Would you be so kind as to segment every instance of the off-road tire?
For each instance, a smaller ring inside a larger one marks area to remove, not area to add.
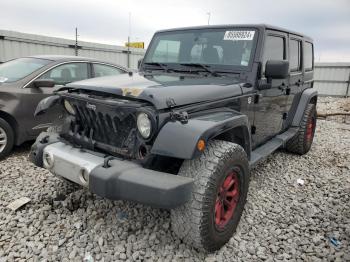
[[[190,200],[186,204],[171,211],[171,219],[173,232],[186,243],[204,251],[211,252],[220,248],[231,238],[236,229],[243,211],[247,196],[249,181],[249,165],[246,153],[240,145],[223,141],[215,140],[210,142],[205,150],[199,158],[191,160],[186,160],[180,168],[179,175],[195,179]],[[232,216],[223,229],[218,230],[215,221],[215,210],[218,193],[221,184],[226,180],[228,172],[233,168],[238,172],[239,193],[239,197]]]
[[[12,149],[14,145],[14,141],[15,137],[14,136],[14,132],[12,128],[4,119],[0,118],[0,125],[1,131],[2,129],[6,136],[6,144],[4,148],[2,149],[0,153],[0,160],[6,158],[4,157],[8,156]],[[1,149],[1,145],[0,144],[0,149]]]
[[[301,121],[299,130],[297,134],[287,142],[286,146],[286,150],[290,152],[302,155],[307,153],[310,150],[313,140],[316,127],[317,118],[316,107],[314,104],[308,104],[303,117]]]

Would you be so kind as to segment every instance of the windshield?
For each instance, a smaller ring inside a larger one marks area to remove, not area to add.
[[[27,76],[37,70],[48,64],[53,61],[43,59],[29,58],[20,58],[18,59],[12,60],[8,62],[4,63],[0,65],[0,83],[9,82],[14,82],[19,80]]]
[[[166,32],[162,32],[155,35],[152,41],[147,54],[144,60],[145,65],[155,65],[155,63],[160,63],[164,66],[189,64],[190,65],[198,64],[208,66],[212,68],[224,68],[228,69],[237,68],[243,69],[249,66],[253,56],[257,33],[255,29],[223,28],[225,29],[202,29]]]

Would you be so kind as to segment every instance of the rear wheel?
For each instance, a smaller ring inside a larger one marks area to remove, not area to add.
[[[249,181],[249,166],[246,154],[242,147],[233,143],[221,141],[211,141],[202,155],[197,159],[185,161],[179,171],[179,175],[194,178],[194,184],[191,199],[186,204],[171,211],[172,227],[175,234],[186,243],[194,246],[199,249],[207,251],[213,251],[218,249],[228,242],[235,230],[241,217],[246,200]]]
[[[6,157],[11,151],[13,147],[14,143],[14,133],[12,128],[4,119],[0,118],[0,160]]]
[[[316,127],[317,115],[316,110],[316,106],[313,104],[309,104],[306,109],[302,120],[300,124],[300,127],[298,133],[292,138],[287,142],[286,147],[287,151],[298,154],[302,155],[308,152],[310,149],[313,142],[314,135]]]

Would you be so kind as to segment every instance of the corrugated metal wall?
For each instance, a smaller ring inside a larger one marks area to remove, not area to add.
[[[37,35],[21,33],[12,31],[0,30],[0,63],[15,58],[32,55],[47,54],[70,55],[74,55],[75,51],[74,46],[76,41],[59,38]],[[350,63],[316,63],[314,76],[315,82],[314,87],[318,90],[320,95],[343,96],[350,96],[349,83],[350,85]],[[117,46],[79,41],[79,56],[90,57],[119,64],[126,67],[128,63],[127,60],[127,48],[121,46]],[[130,48],[130,68],[137,68],[137,61],[144,56],[145,50],[141,49]]]
[[[350,92],[349,88],[350,82],[350,63],[316,63],[315,66],[314,82],[315,80],[314,86],[318,91],[320,95],[341,96],[350,96]]]
[[[14,58],[25,56],[45,54],[70,55],[74,55],[75,51],[74,46],[76,41],[59,38],[37,35],[21,33],[12,31],[0,30],[0,62],[4,62]],[[119,64],[126,67],[127,65],[127,47],[109,45],[87,42],[79,41],[78,44],[79,47],[78,54],[80,56],[90,57],[102,60]],[[131,53],[130,56],[130,68],[137,68],[137,61],[144,56],[145,50],[142,49],[130,48]]]

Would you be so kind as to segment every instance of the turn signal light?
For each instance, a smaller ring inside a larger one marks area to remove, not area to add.
[[[202,139],[200,139],[197,143],[197,148],[199,151],[203,151],[205,148],[205,141]]]

